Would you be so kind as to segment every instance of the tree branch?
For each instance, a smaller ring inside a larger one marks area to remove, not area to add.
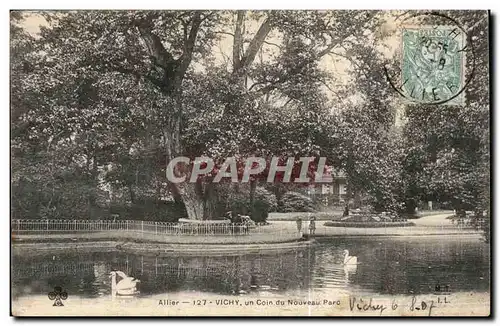
[[[142,73],[133,69],[122,66],[117,65],[110,62],[103,62],[102,65],[96,66],[95,69],[102,72],[118,72],[124,74],[131,75],[135,77],[139,80],[139,79],[143,78],[159,88],[163,88],[164,84],[162,80],[154,77],[148,74]]]
[[[184,50],[179,60],[180,61],[179,68],[177,72],[178,76],[182,79],[190,64],[192,59],[192,56],[198,32],[202,22],[210,16],[211,14],[202,17],[200,11],[196,11],[192,19],[191,28],[187,40],[184,45]]]
[[[319,52],[315,57],[320,58],[327,54],[337,46],[343,42],[348,38],[353,35],[353,32],[349,32],[348,34],[341,37],[337,40],[333,41],[333,37],[332,36],[332,41],[328,47],[323,50]],[[367,20],[363,23],[363,26],[374,18],[376,14],[371,14]]]
[[[181,20],[181,23],[183,27],[183,35],[184,39],[183,40],[185,44],[188,40],[188,27],[189,23],[183,20]]]
[[[213,33],[219,34],[223,34],[228,35],[233,37],[236,36],[232,33],[223,31],[216,31]]]
[[[152,57],[155,64],[164,69],[168,69],[168,66],[175,62],[175,61],[171,53],[168,52],[163,45],[159,37],[151,32],[150,22],[141,22],[136,25],[151,57]]]
[[[242,36],[242,27],[245,15],[245,11],[238,11],[237,13],[237,17],[234,36],[233,39],[233,71],[237,71],[240,67],[240,57],[242,50],[242,43],[243,45]]]
[[[263,43],[269,45],[274,46],[280,49],[283,47],[279,45],[278,44],[266,41],[263,41]]]
[[[272,28],[271,23],[267,17],[261,25],[259,29],[250,43],[241,61],[241,68],[245,68],[251,65],[253,62],[259,49],[260,49],[267,36]]]
[[[354,34],[351,30],[350,32],[335,41],[332,40],[331,44],[325,49],[321,51],[315,56],[310,60],[316,60],[320,59],[325,55],[329,53],[333,49],[337,46],[341,44]],[[282,84],[286,82],[290,77],[294,75],[294,73],[290,73],[280,77],[276,80],[271,82],[267,85],[257,90],[258,92],[262,93],[266,93],[276,88],[278,84]],[[372,14],[363,24],[363,26],[375,17],[375,14]],[[265,84],[263,82],[253,84],[251,88],[259,84]],[[299,71],[300,73],[300,68]]]

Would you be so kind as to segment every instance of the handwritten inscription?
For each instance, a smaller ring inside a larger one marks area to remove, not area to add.
[[[452,302],[445,296],[443,297],[438,296],[436,300],[421,300],[414,296],[412,296],[409,306],[401,306],[394,298],[390,305],[385,304],[377,302],[374,298],[367,298],[349,297],[349,305],[350,311],[365,312],[379,312],[381,316],[387,309],[396,310],[401,307],[403,309],[407,309],[412,312],[417,312],[421,311],[426,313],[431,316],[433,309],[437,307],[437,304],[448,304]]]
[[[356,309],[359,311],[380,311],[381,315],[385,309],[386,310],[387,308],[388,307],[382,304],[376,304],[373,302],[373,298],[370,298],[367,302],[365,299],[361,298],[351,297],[349,300],[349,306],[351,311],[353,311]]]
[[[420,311],[418,310],[424,311],[428,310],[428,315],[430,316],[432,312],[432,309],[436,307],[434,301],[435,300],[423,301],[425,300],[419,301],[418,302],[416,297],[412,297],[412,303],[411,301],[410,311],[416,311],[414,310]]]

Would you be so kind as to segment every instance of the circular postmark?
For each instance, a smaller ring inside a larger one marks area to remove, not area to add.
[[[438,104],[461,105],[465,103],[465,90],[474,75],[475,61],[472,40],[464,28],[454,19],[438,12],[428,12],[408,15],[397,22],[397,28],[400,35],[400,54],[393,64],[383,67],[386,77],[391,87],[409,104]]]

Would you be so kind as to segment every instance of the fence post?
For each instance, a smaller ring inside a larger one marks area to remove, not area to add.
[[[129,227],[128,229],[128,220],[126,220],[126,229],[128,232]]]
[[[144,221],[141,221],[141,232],[144,233]]]
[[[49,226],[49,222],[47,218],[46,223],[46,229],[48,232]]]
[[[20,231],[20,221],[19,220],[15,221],[18,223],[16,223],[17,225],[17,231]]]
[[[155,236],[157,233],[157,221],[155,221]]]

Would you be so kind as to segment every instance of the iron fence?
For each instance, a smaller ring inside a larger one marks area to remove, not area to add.
[[[130,231],[142,233],[176,235],[243,235],[253,233],[270,233],[277,232],[280,230],[271,230],[266,226],[243,223],[236,224],[208,223],[174,223],[147,221],[129,220],[111,221],[113,220],[53,220],[45,219],[43,220],[11,220],[12,232],[17,233],[67,233],[115,231]]]

